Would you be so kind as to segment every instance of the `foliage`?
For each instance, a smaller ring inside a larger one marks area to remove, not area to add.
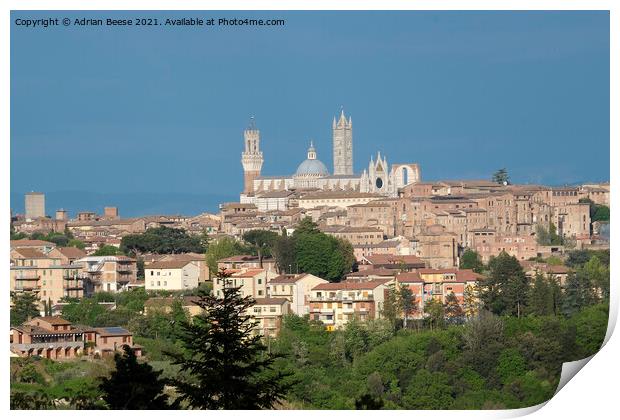
[[[170,254],[186,253],[190,252],[201,253],[205,252],[200,236],[193,236],[188,234],[185,230],[181,229],[165,227],[148,228],[144,233],[127,235],[122,238],[120,248],[121,252],[126,255],[134,255],[145,253]]]
[[[243,240],[250,244],[255,248],[255,252],[259,255],[265,257],[272,257],[272,250],[279,236],[277,233],[271,231],[263,230],[252,230],[243,234]]]
[[[99,387],[103,394],[103,398],[110,409],[120,410],[133,409],[169,409],[168,397],[164,392],[165,381],[160,378],[161,372],[154,371],[148,363],[138,363],[135,353],[128,345],[123,345],[124,354],[117,353],[114,357],[116,368],[109,378],[103,378]]]
[[[85,243],[77,239],[70,239],[67,245],[67,246],[71,247],[75,247],[80,249],[83,250],[85,249]]]
[[[115,246],[111,245],[103,245],[95,251],[92,255],[95,256],[113,256],[122,255],[122,253],[120,249]]]
[[[488,275],[479,283],[479,288],[478,292],[484,308],[498,315],[513,315],[520,316],[526,304],[529,286],[529,282],[521,266],[516,258],[503,251],[497,257],[491,257],[488,265],[489,271]]]
[[[179,395],[177,402],[186,401],[192,408],[209,409],[247,409],[270,408],[284,396],[287,387],[283,382],[285,376],[282,372],[274,373],[272,367],[276,357],[267,353],[260,336],[253,334],[253,329],[257,324],[247,312],[255,301],[249,297],[242,297],[238,288],[226,287],[221,298],[205,294],[200,294],[197,303],[204,311],[191,322],[182,323],[184,333],[181,339],[184,350],[171,355],[181,371],[191,375],[191,380],[177,379],[172,381]],[[227,275],[223,271],[217,275],[226,282]]]
[[[484,269],[484,265],[480,256],[476,251],[470,249],[466,249],[460,257],[459,268],[464,269],[471,269],[477,273],[482,273]]]
[[[28,318],[40,316],[40,312],[37,305],[38,301],[37,296],[31,293],[26,292],[22,293],[18,293],[12,292],[11,295],[13,305],[10,310],[10,323],[13,327],[19,325],[25,322]]]
[[[233,238],[229,237],[221,237],[210,243],[206,253],[206,261],[209,268],[209,273],[217,273],[218,271],[217,261],[224,258],[246,253],[247,249],[240,243]]]
[[[323,233],[318,230],[318,227],[308,216],[299,223],[293,235],[294,245],[295,262],[300,272],[308,273],[332,281],[339,281],[347,273],[351,271],[353,264],[355,260],[352,247],[348,242]]]
[[[555,225],[550,221],[547,227],[539,223],[536,227],[536,235],[537,243],[542,246],[561,245],[565,245],[565,239],[561,236],[557,234],[557,229]]]

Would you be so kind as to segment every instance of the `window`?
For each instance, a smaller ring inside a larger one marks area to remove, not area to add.
[[[160,286],[161,284],[161,282],[159,281],[157,281],[157,286]]]
[[[154,281],[151,281],[151,286],[154,286]]]
[[[163,284],[165,286],[167,286],[167,281],[164,281]]]
[[[259,296],[262,296],[263,295],[263,291],[261,290],[259,290],[258,293]]]
[[[154,275],[154,271],[152,271],[150,273],[152,277]]]
[[[260,284],[258,285],[262,284],[262,279],[258,278],[260,279],[257,279],[257,284]]]
[[[271,308],[270,306],[269,312],[274,313],[276,312],[276,308],[272,306]]]
[[[107,337],[103,337],[103,343],[106,344],[107,344],[108,340],[107,342]]]

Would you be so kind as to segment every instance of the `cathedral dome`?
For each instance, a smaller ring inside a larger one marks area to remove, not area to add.
[[[295,176],[328,176],[329,172],[326,166],[321,161],[316,158],[316,152],[311,141],[310,149],[309,147],[308,152],[308,158],[299,165],[295,174]]]

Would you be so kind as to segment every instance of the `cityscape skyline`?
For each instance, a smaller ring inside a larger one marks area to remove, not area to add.
[[[514,182],[559,185],[609,180],[609,169],[609,24],[606,12],[426,12],[394,13],[282,12],[288,24],[282,29],[197,32],[186,29],[128,33],[126,29],[112,32],[59,30],[21,32],[12,38],[11,123],[11,192],[20,195],[33,190],[52,194],[68,190],[93,193],[177,193],[235,197],[243,183],[239,154],[243,147],[243,131],[252,115],[261,131],[265,176],[291,173],[304,158],[311,138],[320,158],[333,170],[330,146],[332,118],[338,115],[342,106],[355,122],[354,172],[358,174],[379,150],[392,162],[403,160],[420,164],[423,181],[446,179],[488,179],[495,170],[506,166]],[[44,176],[50,162],[57,162],[54,176]],[[572,153],[586,143],[591,153]],[[187,46],[181,51],[173,47],[180,42]],[[265,13],[247,12],[250,17]],[[12,202],[15,211],[22,206]]]

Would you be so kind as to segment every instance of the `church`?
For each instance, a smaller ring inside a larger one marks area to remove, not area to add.
[[[388,165],[386,157],[377,152],[376,160],[371,157],[368,167],[360,174],[354,174],[353,155],[353,126],[351,116],[347,118],[343,109],[338,119],[334,118],[332,124],[333,158],[333,173],[330,173],[326,165],[320,160],[312,141],[310,141],[306,159],[299,164],[295,173],[289,176],[262,176],[261,171],[264,160],[260,145],[260,133],[252,118],[249,126],[244,132],[244,148],[241,161],[244,173],[244,189],[240,196],[240,202],[251,202],[252,198],[266,193],[286,191],[350,191],[381,194],[387,197],[396,197],[399,189],[411,183],[420,181],[420,170],[417,163],[405,163]]]

